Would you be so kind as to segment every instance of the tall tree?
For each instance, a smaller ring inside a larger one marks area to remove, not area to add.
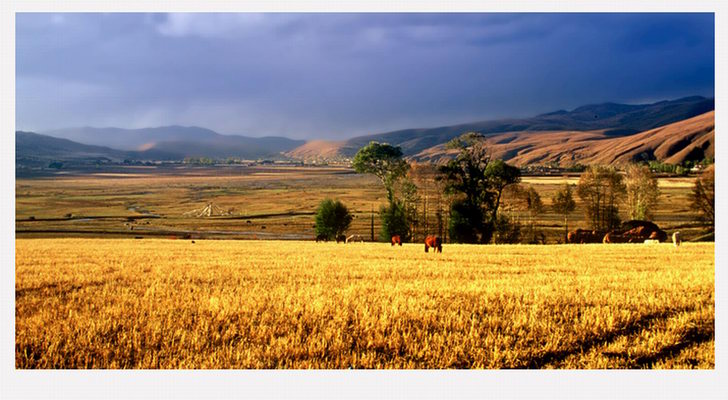
[[[692,194],[692,207],[697,210],[702,220],[710,225],[711,230],[714,230],[715,224],[715,173],[714,166],[710,166],[702,173],[700,177],[696,179]]]
[[[420,225],[420,219],[418,213],[418,205],[420,198],[416,185],[412,181],[411,179],[404,177],[406,178],[401,179],[397,185],[398,192],[400,196],[406,220],[409,225],[410,229],[409,229],[411,236],[414,236]]]
[[[555,194],[552,200],[552,207],[555,212],[562,215],[564,219],[564,228],[565,230],[564,243],[566,243],[568,234],[568,215],[575,210],[576,204],[573,198],[571,186],[567,181],[561,190]]]
[[[486,170],[490,161],[490,156],[480,134],[471,132],[454,139],[447,144],[447,148],[460,151],[455,158],[439,168],[442,178],[446,183],[446,191],[453,193],[463,193],[466,203],[478,205],[491,202],[492,193],[489,189],[489,182],[486,175]]]
[[[648,165],[630,164],[625,168],[625,180],[627,199],[627,206],[630,219],[637,220],[644,220],[651,219],[653,215],[652,211],[656,205],[660,193],[659,191],[657,179],[652,173]]]
[[[357,152],[353,160],[352,164],[356,172],[361,173],[370,173],[378,177],[387,191],[387,198],[390,205],[395,201],[395,182],[406,174],[409,166],[403,158],[403,154],[400,147],[395,146],[385,143],[380,143],[372,141]]]
[[[544,205],[538,192],[531,186],[529,186],[528,190],[525,191],[525,196],[526,207],[529,212],[533,215],[537,215],[543,213],[544,209]]]
[[[579,196],[584,203],[585,209],[585,217],[590,223],[593,229],[599,231],[607,231],[612,230],[618,227],[620,223],[618,204],[622,199],[626,191],[622,175],[612,167],[596,165],[598,166],[591,166],[581,174],[579,182],[577,186],[577,192]]]
[[[461,197],[452,203],[449,229],[451,240],[469,243],[489,243],[492,237],[494,224],[497,220],[497,214],[503,190],[509,185],[516,183],[520,180],[520,171],[516,168],[509,165],[499,160],[492,161],[482,135],[470,132],[454,139],[448,143],[448,148],[455,149],[459,151],[455,158],[439,168],[441,175],[440,179],[445,182],[445,189],[447,193],[456,194]]]
[[[494,160],[486,167],[485,175],[489,183],[490,189],[493,193],[494,202],[491,208],[491,220],[493,221],[497,220],[497,213],[500,206],[503,190],[510,185],[520,183],[520,169],[510,165],[501,160]]]
[[[412,214],[411,208],[416,192],[413,195],[412,184],[402,180],[406,175],[410,165],[403,158],[403,154],[400,148],[386,143],[380,143],[372,141],[358,151],[353,160],[353,167],[357,173],[370,173],[378,177],[387,191],[387,205],[380,208],[380,217],[382,221],[381,238],[386,241],[390,239],[391,235],[400,235],[404,241],[408,241],[411,236],[412,228],[410,218]],[[397,192],[398,188],[402,199],[398,199]]]

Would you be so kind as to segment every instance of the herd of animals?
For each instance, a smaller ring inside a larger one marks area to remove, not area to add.
[[[623,223],[619,229],[606,232],[591,230],[577,229],[567,234],[567,242],[575,244],[600,243],[640,243],[653,244],[668,241],[668,234],[653,223],[648,221],[632,220]],[[426,236],[424,241],[426,253],[431,248],[438,253],[442,253],[442,239],[438,236]],[[356,233],[349,236],[341,235],[336,236],[336,243],[364,242],[364,238]],[[672,238],[673,244],[677,247],[681,245],[682,239],[679,231],[673,233]],[[391,246],[397,245],[402,246],[402,237],[398,235],[391,236]],[[328,240],[323,234],[316,237],[316,242]]]
[[[643,243],[650,244],[664,242],[668,240],[668,234],[653,223],[648,221],[633,220],[623,223],[619,229],[614,230],[607,232],[592,230],[577,229],[568,233],[566,242],[579,244],[592,243]],[[672,241],[675,246],[680,246],[682,242],[680,231],[672,233]]]

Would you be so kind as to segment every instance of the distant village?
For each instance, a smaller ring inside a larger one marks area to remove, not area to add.
[[[107,158],[83,159],[56,161],[25,160],[18,159],[16,165],[17,170],[51,171],[65,169],[78,169],[101,168],[105,166],[157,166],[161,167],[170,166],[196,166],[219,167],[231,166],[246,167],[266,166],[273,167],[325,167],[350,168],[352,164],[352,158],[324,159],[309,159],[303,160],[284,157],[273,159],[242,159],[230,157],[225,159],[216,159],[205,157],[188,157],[182,160],[137,160],[127,159],[119,161]],[[683,176],[700,173],[708,166],[714,163],[714,158],[707,158],[699,161],[687,161],[681,164],[671,164],[653,160],[647,162],[652,172],[661,176]],[[520,167],[522,176],[562,176],[572,174],[578,174],[586,170],[587,165],[581,164],[576,164],[566,167],[553,163],[541,165],[528,165]]]

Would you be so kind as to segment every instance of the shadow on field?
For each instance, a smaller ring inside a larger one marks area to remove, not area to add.
[[[677,343],[664,347],[658,352],[654,354],[639,357],[633,361],[629,362],[626,368],[649,368],[658,361],[674,357],[683,350],[691,346],[707,342],[714,339],[714,323],[698,327],[692,327],[685,332]]]
[[[50,283],[35,287],[16,289],[15,294],[16,301],[17,300],[27,295],[36,293],[37,292],[42,292],[49,291],[51,296],[61,296],[66,295],[72,292],[86,288],[102,286],[108,283],[107,281],[95,281],[84,284],[72,284],[64,282],[56,283]]]
[[[622,336],[635,334],[661,320],[665,320],[680,313],[691,311],[695,309],[686,307],[646,314],[626,324],[619,328],[600,335],[595,335],[576,342],[567,349],[550,351],[544,353],[536,357],[525,360],[521,363],[513,366],[512,368],[518,368],[537,369],[542,368],[550,364],[563,361],[570,356],[586,352],[595,347],[607,344]],[[655,354],[638,358],[625,368],[645,368],[653,363],[676,353],[689,346],[712,339],[714,335],[714,330],[701,331],[697,328],[693,328],[686,333],[678,344],[665,347],[659,352]]]

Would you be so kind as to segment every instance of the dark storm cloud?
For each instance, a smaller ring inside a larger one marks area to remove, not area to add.
[[[16,87],[18,129],[39,130],[80,125],[138,127],[177,124],[205,126],[222,132],[252,135],[282,135],[298,138],[340,138],[407,127],[424,127],[506,116],[523,116],[602,101],[642,102],[696,94],[714,96],[714,23],[713,14],[17,14]]]

